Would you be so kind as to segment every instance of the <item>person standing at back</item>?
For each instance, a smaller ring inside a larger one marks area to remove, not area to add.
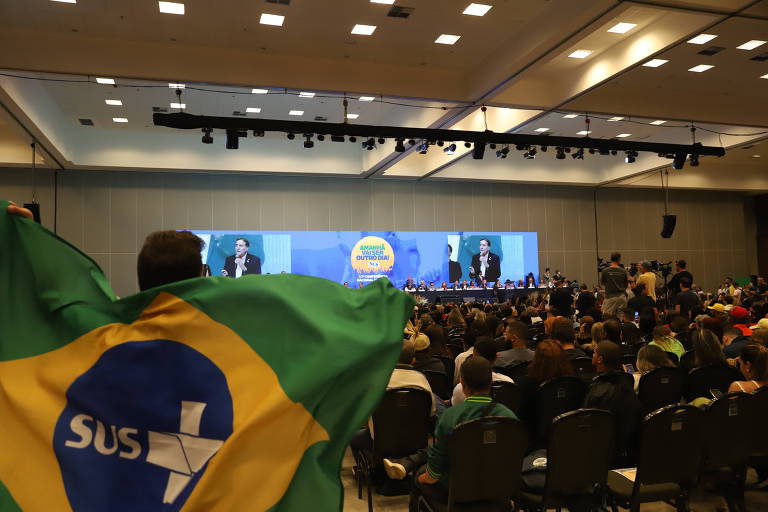
[[[675,266],[676,273],[673,276],[667,285],[669,292],[670,298],[674,298],[681,290],[680,283],[686,278],[689,284],[689,289],[694,281],[693,276],[686,268],[687,264],[683,259],[676,261]]]
[[[672,303],[677,312],[689,319],[700,309],[700,301],[698,295],[691,291],[692,282],[686,277],[679,279],[679,293],[673,296]]]
[[[629,276],[626,270],[620,266],[621,260],[621,254],[617,252],[611,254],[611,261],[610,266],[602,270],[600,277],[600,285],[605,289],[605,299],[603,303],[602,314],[616,317],[627,305],[627,295],[626,290],[629,283]]]
[[[636,280],[636,285],[644,284],[648,295],[655,301],[657,300],[656,291],[656,274],[651,271],[652,264],[648,261],[643,261],[637,266],[640,273]]]

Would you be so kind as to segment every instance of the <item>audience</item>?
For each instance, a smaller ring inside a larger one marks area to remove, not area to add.
[[[736,381],[732,383],[727,392],[743,392],[750,393],[762,387],[768,385],[768,349],[761,345],[751,344],[743,348],[739,357],[739,368],[747,381]]]
[[[480,356],[494,365],[497,357],[496,345],[493,339],[489,337],[483,336],[477,339],[473,349],[472,357]],[[461,383],[459,382],[454,389],[451,400],[451,405],[455,405],[464,401],[465,397]],[[492,372],[492,382],[514,382],[511,378],[501,373]],[[467,363],[465,359],[464,364]]]
[[[561,377],[574,375],[574,370],[568,357],[559,342],[552,340],[544,340],[537,345],[533,358],[528,368],[526,376],[522,377],[517,383],[521,391],[523,400],[520,411],[520,416],[530,422],[536,417],[536,402],[539,386],[549,380]]]
[[[674,367],[675,365],[671,360],[667,352],[655,345],[650,344],[639,349],[636,362],[636,372],[632,375],[635,379],[635,391],[637,391],[640,379],[645,374],[659,367]]]
[[[698,329],[692,333],[691,339],[695,356],[694,362],[695,367],[699,368],[705,366],[717,364],[727,364],[725,356],[723,352],[722,347],[716,335],[710,329]]]
[[[430,348],[431,344],[430,339],[426,334],[420,333],[414,335],[411,339],[414,345],[415,355],[413,365],[413,369],[423,372],[428,371],[441,373],[445,376],[445,365],[438,357],[431,355]]]
[[[562,317],[555,320],[551,328],[551,338],[559,342],[568,358],[574,359],[588,356],[581,348],[576,348],[575,344],[576,336],[571,320]]]
[[[735,359],[740,356],[743,348],[751,342],[750,337],[744,335],[742,330],[734,326],[727,326],[723,332],[723,352],[727,359]]]
[[[515,320],[509,320],[504,331],[504,340],[511,348],[497,352],[496,362],[496,366],[504,368],[513,366],[523,362],[528,362],[532,360],[535,352],[527,347],[528,341],[528,328],[523,322]]]
[[[685,352],[685,349],[681,343],[672,336],[672,330],[667,326],[661,325],[654,328],[653,333],[653,341],[648,345],[653,345],[658,347],[664,351],[675,355],[678,362],[682,357]]]

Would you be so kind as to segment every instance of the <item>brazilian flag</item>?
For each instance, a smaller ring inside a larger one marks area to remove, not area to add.
[[[354,432],[363,424],[380,399],[401,348],[402,328],[414,302],[384,280],[354,291],[322,279],[289,275],[195,278],[117,299],[96,262],[34,222],[5,212],[8,202],[0,202],[0,511],[90,512],[157,511],[258,511],[341,510],[343,500],[339,469],[345,448]]]

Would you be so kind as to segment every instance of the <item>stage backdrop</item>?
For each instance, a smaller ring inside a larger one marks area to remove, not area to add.
[[[525,274],[532,273],[539,280],[537,236],[536,232],[436,232],[392,231],[384,232],[362,231],[193,231],[207,243],[202,253],[203,262],[210,266],[212,275],[222,275],[226,266],[232,274],[236,259],[243,262],[240,275],[255,273],[257,268],[263,274],[291,273],[317,276],[341,283],[348,282],[350,286],[369,283],[380,277],[388,277],[397,287],[402,287],[408,278],[418,281],[434,282],[437,287],[443,282],[473,280],[470,270],[477,255],[486,250],[487,273],[490,277],[499,272],[499,281],[524,279]],[[236,254],[237,239],[245,239],[239,243],[241,252]],[[241,251],[244,244],[248,253],[245,257]],[[480,269],[476,268],[475,278]]]

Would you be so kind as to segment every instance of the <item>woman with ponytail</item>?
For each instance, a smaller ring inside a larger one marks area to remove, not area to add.
[[[749,344],[744,347],[739,358],[740,364],[740,368],[745,378],[750,380],[733,382],[729,387],[728,392],[743,392],[750,393],[764,386],[768,385],[768,349],[760,345],[754,344]]]

